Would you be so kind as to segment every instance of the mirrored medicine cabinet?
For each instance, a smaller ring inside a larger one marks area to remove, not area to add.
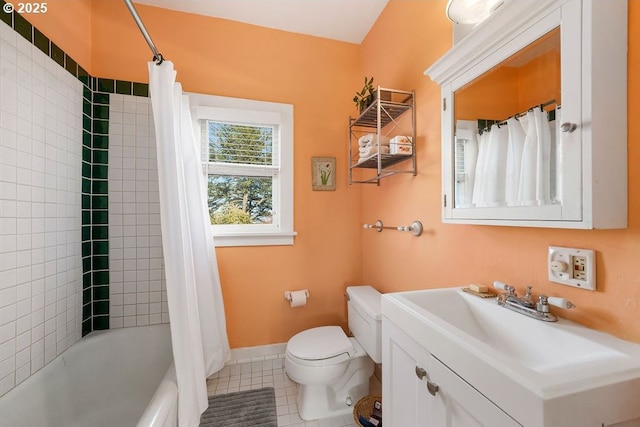
[[[453,223],[589,229],[594,228],[627,228],[627,0],[555,0],[521,1],[507,0],[494,14],[473,29],[448,52],[424,72],[442,87],[442,222]]]

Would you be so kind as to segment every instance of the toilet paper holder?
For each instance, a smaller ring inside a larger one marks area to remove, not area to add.
[[[285,291],[284,293],[284,297],[287,301],[291,302],[292,300],[292,296],[291,298],[292,291]],[[308,290],[306,289],[303,290],[307,299],[310,295]]]

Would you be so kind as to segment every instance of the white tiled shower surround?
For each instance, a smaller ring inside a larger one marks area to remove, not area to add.
[[[110,94],[109,107],[109,216],[110,251],[110,327],[114,328],[164,323],[169,321],[163,262],[156,152],[151,104],[149,98],[126,95]]]
[[[0,21],[0,396],[52,360],[80,338],[82,317],[81,240],[82,83],[4,23]]]

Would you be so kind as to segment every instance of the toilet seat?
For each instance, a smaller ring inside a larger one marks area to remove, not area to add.
[[[303,363],[304,361],[311,362],[316,362],[334,358],[336,364],[343,359],[348,360],[354,349],[351,341],[340,327],[336,326],[325,326],[309,329],[301,332],[292,337],[288,342],[286,351],[289,355]]]

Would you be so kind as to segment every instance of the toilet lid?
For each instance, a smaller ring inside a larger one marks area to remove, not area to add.
[[[351,342],[341,328],[337,326],[326,326],[309,329],[301,332],[292,337],[287,344],[287,351],[292,355],[300,359],[311,360],[317,360],[330,358],[354,350]]]

